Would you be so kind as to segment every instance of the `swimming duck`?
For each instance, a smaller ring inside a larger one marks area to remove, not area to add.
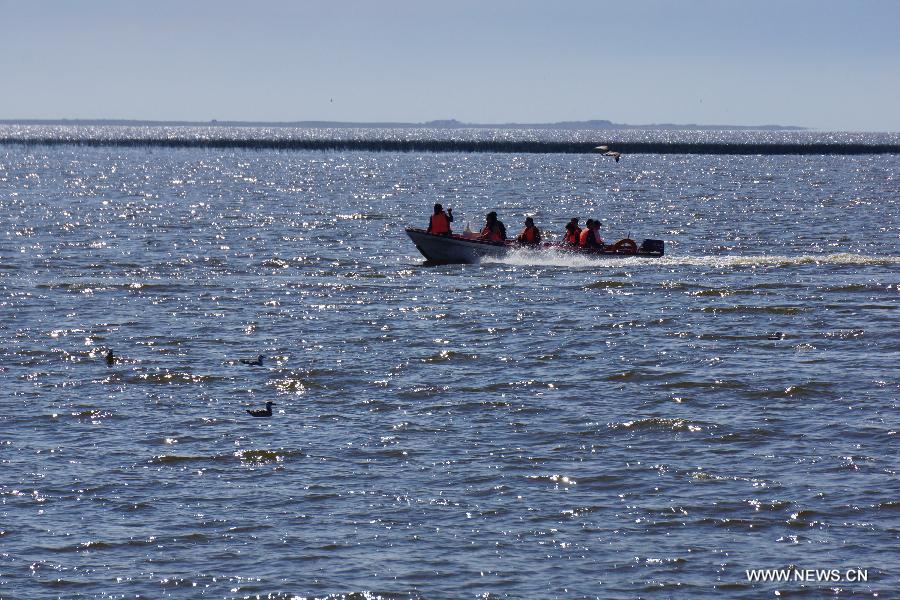
[[[112,365],[116,362],[117,358],[111,349],[108,349],[105,355],[105,360],[108,366]]]
[[[262,366],[264,358],[264,355],[258,355],[257,359],[240,359],[239,362],[246,365],[257,366]]]
[[[276,404],[271,401],[266,401],[266,409],[252,410],[247,409],[247,413],[254,417],[271,417],[273,413],[271,408]]]

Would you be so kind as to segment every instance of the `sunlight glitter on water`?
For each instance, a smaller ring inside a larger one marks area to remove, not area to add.
[[[888,157],[642,156],[607,164],[564,155],[455,155],[4,147],[0,151],[0,369],[6,385],[0,414],[1,596],[164,595],[201,588],[206,595],[395,596],[628,597],[660,594],[712,597],[769,594],[773,588],[746,582],[745,569],[771,565],[864,565],[874,577],[850,593],[889,595],[892,574],[884,558],[895,545],[898,403],[897,280],[896,165]],[[476,265],[427,266],[402,231],[405,225],[423,225],[435,200],[456,204],[461,224],[496,209],[511,229],[531,213],[552,238],[572,215],[598,215],[611,230],[666,240],[668,255],[661,259],[600,259],[525,252]],[[246,415],[269,399],[278,404],[269,419]]]

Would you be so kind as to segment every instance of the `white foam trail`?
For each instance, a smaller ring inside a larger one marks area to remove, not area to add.
[[[719,268],[750,266],[776,266],[780,267],[810,264],[839,265],[891,265],[900,264],[900,256],[874,256],[845,253],[787,256],[777,255],[731,256],[667,256],[660,258],[603,258],[572,254],[551,249],[532,250],[528,249],[514,249],[501,258],[485,258],[481,262],[504,264],[516,266],[553,266],[573,268],[622,267],[636,268],[647,265],[664,266],[686,265]]]

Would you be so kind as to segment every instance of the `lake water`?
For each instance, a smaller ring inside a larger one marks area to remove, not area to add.
[[[900,231],[900,163],[894,155],[842,156],[625,155],[618,164],[599,155],[317,152],[7,145],[0,146],[0,594],[3,598],[322,597],[388,598],[723,597],[890,596],[900,590],[898,443]],[[456,229],[477,228],[492,209],[514,234],[527,214],[553,239],[571,216],[600,218],[604,237],[664,238],[666,258],[602,260],[529,252],[478,265],[426,266],[402,228],[425,225],[435,201],[454,208]],[[748,568],[839,569],[841,581],[752,583]],[[244,410],[276,402],[272,419],[253,419]],[[865,569],[868,581],[847,581],[846,570]],[[238,362],[263,354],[262,367]],[[107,347],[120,359],[107,366]]]

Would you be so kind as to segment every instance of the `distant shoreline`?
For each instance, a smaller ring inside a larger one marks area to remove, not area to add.
[[[48,137],[30,138],[0,137],[0,145],[41,146],[131,147],[196,148],[202,149],[287,150],[397,152],[450,152],[541,153],[596,154],[606,148],[622,154],[733,154],[738,155],[789,154],[804,155],[845,154],[900,154],[900,144],[828,143],[701,143],[607,141],[603,148],[599,148],[596,142],[573,142],[494,140],[402,140],[380,139],[237,139],[207,137],[195,138],[161,137],[147,138],[138,137],[108,138],[58,138]]]
[[[464,123],[454,119],[436,120],[421,123],[403,122],[366,122],[310,121],[274,122],[264,121],[166,121],[115,119],[0,119],[0,125],[82,126],[123,126],[136,127],[159,126],[177,127],[181,126],[200,127],[276,127],[318,129],[357,128],[375,128],[388,129],[399,128],[422,129],[434,128],[447,129],[519,129],[602,130],[689,130],[722,131],[737,130],[760,131],[805,131],[810,128],[788,125],[720,125],[674,124],[668,123],[637,125],[616,123],[606,120],[568,121],[549,123],[506,123],[494,124]]]

